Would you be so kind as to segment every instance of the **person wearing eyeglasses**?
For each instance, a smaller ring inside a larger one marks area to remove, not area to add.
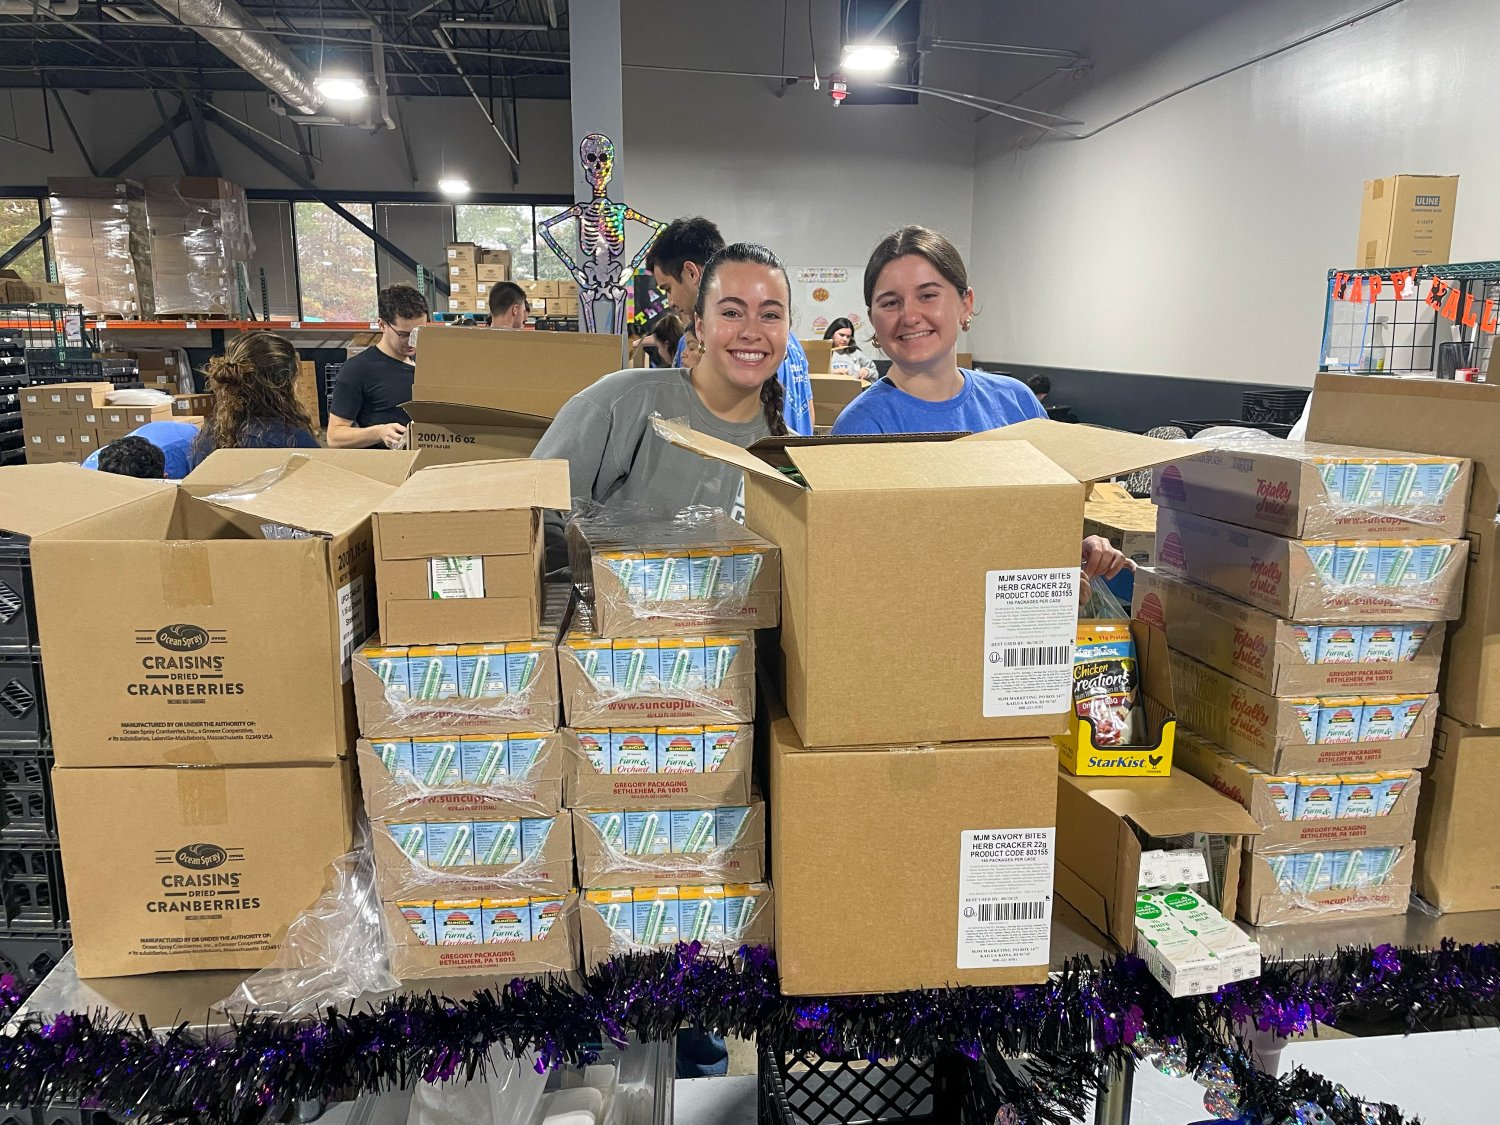
[[[380,338],[376,346],[366,349],[345,362],[338,375],[330,404],[327,440],[331,448],[381,447],[393,449],[401,447],[409,419],[402,406],[412,398],[415,348],[412,334],[429,319],[429,306],[420,292],[409,285],[395,285],[380,291],[378,299]]]

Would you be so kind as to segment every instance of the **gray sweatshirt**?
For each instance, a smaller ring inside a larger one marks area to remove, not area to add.
[[[593,500],[606,511],[674,513],[690,506],[718,507],[738,519],[743,519],[742,472],[671,445],[657,435],[649,422],[653,416],[668,420],[684,420],[693,428],[743,448],[770,434],[763,415],[743,424],[723,421],[709,411],[693,389],[686,369],[626,369],[606,376],[573,397],[561,409],[533,453],[534,458],[560,458],[568,460],[575,510]],[[565,519],[561,514],[547,515],[548,572],[559,577],[566,571]]]

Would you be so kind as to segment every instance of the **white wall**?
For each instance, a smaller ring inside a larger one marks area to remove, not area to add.
[[[512,184],[510,159],[471,98],[396,98],[420,175],[417,185],[411,182],[400,135],[388,131],[372,134],[352,127],[309,127],[316,156],[315,183],[326,190],[391,191],[434,191],[443,169],[466,174],[477,190],[502,193],[571,194],[569,102],[530,99],[519,104],[520,182]],[[67,92],[62,94],[97,167],[106,167],[161,121],[151,94],[135,91]],[[88,176],[88,167],[54,107],[52,120],[55,154],[0,141],[0,184],[41,187],[49,176]],[[298,185],[269,168],[264,162],[210,125],[208,133],[224,177],[251,189],[292,189]],[[218,93],[213,100],[222,110],[295,148],[294,134],[286,120],[268,111],[264,94]],[[128,173],[134,176],[182,174],[170,141],[163,140]],[[20,135],[29,141],[45,140],[35,93],[16,90],[17,107],[22,116]],[[261,138],[282,159],[300,168],[298,155]],[[178,142],[188,149],[192,131],[185,125],[178,130]],[[169,113],[176,109],[176,97],[163,96]]]
[[[1453,249],[1455,262],[1500,257],[1500,150],[1483,138],[1500,16],[1495,0],[1406,0],[1390,10],[1163,103],[1086,140],[1053,140],[991,120],[980,126],[976,160],[973,266],[985,314],[975,321],[975,350],[988,357],[1038,365],[1309,385],[1318,361],[1326,270],[1353,262],[1362,180],[1399,172],[1461,173]],[[1025,102],[1083,119],[1083,132],[1173,89],[1374,6],[1376,0],[1266,0],[1202,3],[1185,36],[1181,0],[1156,6],[1060,1],[1051,14],[1098,63],[1092,76],[1046,80]],[[987,87],[994,98],[1018,93],[1000,81]]]

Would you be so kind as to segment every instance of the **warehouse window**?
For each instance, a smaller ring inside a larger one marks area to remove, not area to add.
[[[40,220],[40,206],[36,199],[0,198],[0,255],[6,251],[36,227]],[[22,278],[28,281],[43,282],[47,280],[43,242],[39,241],[10,263],[7,268],[14,270]]]
[[[546,243],[539,236],[537,257],[538,269],[537,278],[544,280],[566,280],[572,277],[567,268]],[[577,224],[571,221],[560,223],[552,229],[553,235],[564,248],[576,256]],[[567,205],[536,207],[536,222],[540,225],[543,221],[567,210]]]
[[[512,277],[520,279],[535,279],[535,260],[533,207],[526,205],[500,205],[471,204],[455,206],[456,241],[473,242],[492,249],[509,249],[512,253]]]
[[[293,205],[303,318],[333,321],[368,321],[377,317],[377,277],[374,241],[321,202],[303,201]],[[373,206],[368,203],[348,203],[345,208],[363,222],[373,226]]]

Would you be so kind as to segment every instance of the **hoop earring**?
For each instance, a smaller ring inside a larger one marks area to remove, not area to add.
[[[971,322],[971,318],[961,321],[961,329],[966,332],[970,329]]]

